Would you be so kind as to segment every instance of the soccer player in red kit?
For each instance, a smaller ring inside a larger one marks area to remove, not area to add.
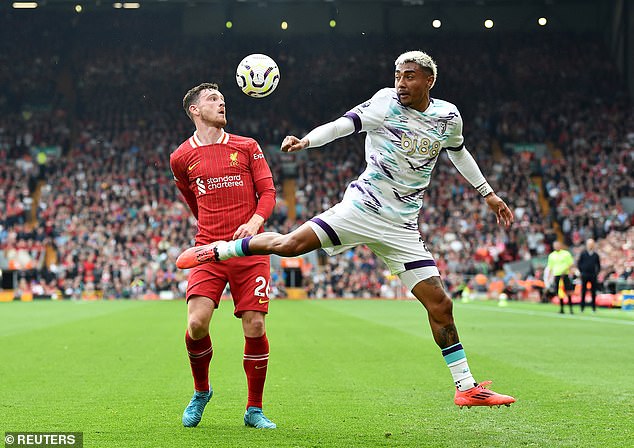
[[[230,240],[250,237],[263,231],[263,223],[271,215],[275,202],[275,190],[270,169],[256,140],[224,132],[227,123],[225,101],[216,84],[204,83],[187,91],[182,104],[196,128],[194,134],[179,146],[170,156],[170,164],[177,186],[198,222],[196,245],[205,245],[217,240]],[[212,314],[218,306],[225,286],[229,283],[234,303],[234,315],[241,319],[245,340],[243,364],[247,379],[248,397],[244,419],[245,425],[258,428],[273,428],[277,426],[262,414],[262,399],[269,354],[269,346],[265,330],[265,316],[268,311],[269,300],[268,293],[270,274],[269,255],[236,259],[214,264],[208,263],[194,268],[189,272],[187,292],[188,322],[185,340],[194,381],[194,394],[182,417],[183,426],[196,427],[201,419],[205,407],[213,393],[208,374],[213,352],[209,329]]]

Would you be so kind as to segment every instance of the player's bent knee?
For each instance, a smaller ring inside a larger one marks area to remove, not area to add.
[[[243,328],[245,336],[250,337],[259,337],[265,334],[265,322],[264,315],[257,313],[254,314],[250,313],[245,313],[242,318],[243,322]]]
[[[440,313],[440,319],[447,325],[454,323],[453,314],[453,302],[448,296],[441,306]]]
[[[426,301],[425,305],[429,314],[435,321],[448,324],[453,323],[453,302],[449,296],[443,291],[438,293],[438,296],[433,298],[433,300]]]
[[[263,321],[254,321],[247,327],[249,328],[245,328],[245,335],[246,335],[250,337],[258,337],[262,336],[265,332],[265,326]]]
[[[207,320],[200,318],[196,316],[190,316],[188,320],[188,331],[191,337],[195,340],[200,339],[206,336],[209,331],[209,324]]]

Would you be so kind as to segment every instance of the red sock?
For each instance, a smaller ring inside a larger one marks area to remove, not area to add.
[[[197,340],[192,339],[187,330],[185,340],[196,391],[209,391],[209,365],[213,355],[213,350],[209,334],[201,339]]]
[[[262,398],[269,356],[269,346],[266,334],[259,337],[253,338],[245,337],[245,345],[243,363],[244,369],[247,377],[248,391],[248,397],[247,408],[251,406],[262,408]]]

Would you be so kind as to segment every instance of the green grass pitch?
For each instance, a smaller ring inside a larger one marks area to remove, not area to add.
[[[634,312],[601,309],[595,314],[558,315],[556,306],[512,302],[505,308],[482,302],[454,305],[458,329],[476,380],[494,379],[493,389],[518,398],[512,407],[460,409],[453,404],[453,386],[450,374],[433,340],[422,307],[415,301],[316,300],[312,301],[273,301],[267,324],[271,353],[265,396],[265,412],[279,427],[272,431],[246,429],[242,422],[247,386],[242,367],[243,340],[239,321],[232,316],[232,303],[223,301],[212,322],[214,354],[210,373],[215,393],[198,428],[183,428],[179,419],[193,389],[184,343],[186,303],[133,301],[0,303],[0,431],[83,431],[85,447],[525,447],[634,447]]]

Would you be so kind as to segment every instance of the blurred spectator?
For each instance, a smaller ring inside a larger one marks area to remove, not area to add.
[[[591,287],[592,309],[594,313],[596,310],[596,298],[598,275],[601,269],[600,259],[598,254],[595,250],[595,241],[591,238],[586,241],[586,248],[581,253],[578,260],[577,267],[580,273],[581,281],[581,311],[583,312],[585,307],[587,288],[587,284],[590,283]]]

